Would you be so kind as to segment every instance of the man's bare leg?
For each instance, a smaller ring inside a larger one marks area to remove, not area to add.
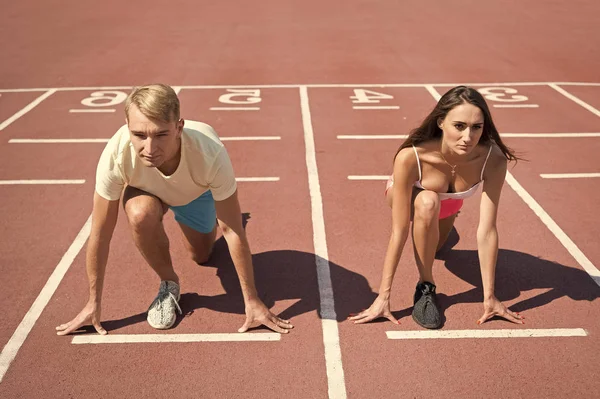
[[[185,240],[184,240],[186,248],[191,257],[196,263],[201,264],[207,262],[211,254],[215,242],[217,226],[216,224],[211,232],[207,233],[202,233],[182,223],[179,223],[181,229]]]
[[[129,186],[125,190],[123,197],[124,208],[131,228],[133,239],[140,252],[148,263],[163,281],[172,281],[179,284],[179,279],[173,268],[169,250],[169,241],[164,229],[162,219],[168,208],[159,198],[142,190]]]

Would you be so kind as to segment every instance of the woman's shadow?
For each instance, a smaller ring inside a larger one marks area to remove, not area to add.
[[[260,297],[269,309],[277,302],[285,300],[296,300],[277,316],[287,319],[309,312],[315,312],[320,318],[340,321],[345,320],[350,312],[369,306],[376,296],[363,276],[310,253],[292,250],[277,250],[252,254],[256,287]],[[225,240],[221,236],[216,242],[210,259],[199,267],[210,267],[215,269],[225,294],[211,296],[193,292],[182,293],[179,304],[184,315],[191,315],[195,310],[203,308],[225,313],[244,314],[244,303],[239,280]],[[319,275],[317,268],[323,270],[322,277],[329,273],[335,295],[335,308],[321,306],[319,290]],[[146,312],[121,319],[103,322],[103,326],[109,331],[145,321]],[[244,228],[250,219],[250,214],[243,214]],[[175,326],[183,319],[179,316]]]
[[[496,267],[495,292],[497,298],[501,301],[508,301],[516,299],[524,292],[532,290],[543,289],[548,291],[530,298],[520,301],[510,306],[511,311],[521,312],[546,305],[559,298],[566,297],[578,301],[584,300],[592,301],[600,297],[600,278],[597,283],[592,277],[582,270],[560,264],[556,262],[516,251],[499,248]],[[477,250],[458,250],[450,249],[458,242],[459,236],[454,228],[447,244],[436,254],[436,258],[444,261],[445,266],[451,273],[475,287],[465,292],[448,296],[441,294],[439,298],[440,306],[444,309],[458,303],[481,303],[483,299],[483,289],[479,264],[478,254]]]

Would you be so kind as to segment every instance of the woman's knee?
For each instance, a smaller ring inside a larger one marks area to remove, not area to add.
[[[422,220],[429,221],[437,220],[439,214],[440,206],[440,202],[439,195],[433,191],[425,190],[417,195],[414,201],[414,217]]]

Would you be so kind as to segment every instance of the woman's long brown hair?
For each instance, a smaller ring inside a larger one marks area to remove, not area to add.
[[[445,93],[440,99],[435,107],[431,112],[423,121],[420,126],[412,130],[407,138],[402,144],[396,153],[396,155],[403,149],[415,145],[432,140],[441,139],[443,133],[438,124],[439,119],[443,120],[452,109],[464,103],[468,103],[478,107],[482,112],[484,117],[483,132],[479,142],[483,144],[493,142],[500,148],[507,160],[512,161],[516,161],[522,158],[517,157],[513,151],[504,144],[494,123],[488,106],[483,96],[473,88],[465,86],[457,86]]]

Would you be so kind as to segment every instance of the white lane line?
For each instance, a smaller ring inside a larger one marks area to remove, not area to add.
[[[337,138],[343,140],[358,140],[379,139],[405,139],[409,136],[407,135],[338,135]]]
[[[595,108],[567,91],[555,84],[550,83],[549,86],[563,95],[589,111],[600,117],[600,111]]]
[[[437,91],[433,86],[434,85],[424,85],[425,89],[429,92],[436,101],[440,101],[439,100],[441,97],[439,93]],[[452,87],[454,87],[453,85]]]
[[[182,88],[183,87],[177,86],[172,86],[172,87],[176,94],[179,94],[181,92]]]
[[[498,108],[539,108],[539,105],[537,104],[493,104],[493,107]]]
[[[575,138],[596,137],[600,137],[600,133],[502,133],[500,137],[519,138]]]
[[[600,133],[591,132],[589,133],[500,133],[501,137],[516,138],[575,138],[596,137],[600,137]],[[343,140],[365,140],[406,139],[409,135],[338,135],[337,138]]]
[[[210,107],[210,110],[215,111],[256,111],[260,110],[260,107]]]
[[[587,332],[583,329],[579,328],[568,329],[511,329],[489,330],[438,330],[416,331],[386,331],[387,338],[395,340],[420,339],[448,339],[479,338],[483,339],[492,338],[529,338],[552,337],[584,337],[588,336]]]
[[[302,85],[299,90],[300,94],[301,110],[306,150],[306,161],[311,202],[313,236],[320,300],[320,316],[322,324],[323,338],[328,385],[328,395],[330,399],[343,399],[347,398],[336,314],[331,277],[323,213],[323,204],[319,179],[314,138],[307,87]]]
[[[427,86],[450,87],[454,87],[459,85],[478,86],[547,86],[552,84],[563,86],[578,86],[599,87],[600,83],[591,82],[490,82],[486,83],[476,82],[460,82],[456,83],[406,83],[370,84],[359,83],[349,84],[274,84],[248,85],[182,85],[174,86],[183,89],[232,89],[249,88],[298,89],[302,87],[313,88],[352,88],[359,87],[382,88],[423,88]],[[101,87],[69,87],[45,88],[0,89],[0,92],[11,93],[48,91],[48,90],[69,91],[122,90],[131,90],[133,86],[105,86]]]
[[[116,112],[116,109],[97,109],[92,108],[88,109],[70,109],[69,112],[72,113],[112,113]]]
[[[103,139],[97,138],[95,139],[10,139],[7,143],[16,144],[58,144],[81,143],[107,143],[110,139]],[[258,136],[236,137],[220,137],[220,141],[268,141],[281,140],[281,136]]]
[[[253,342],[280,341],[282,336],[278,333],[213,333],[211,334],[110,334],[103,336],[95,334],[74,336],[71,342],[73,344],[112,344],[135,343],[175,343],[198,342]]]
[[[65,185],[84,184],[86,180],[80,179],[76,180],[0,180],[0,185]]]
[[[560,179],[581,178],[596,178],[600,177],[600,173],[565,173],[563,174],[540,174],[541,177],[547,179]]]
[[[222,141],[264,141],[277,140],[281,140],[281,136],[253,136],[241,137],[243,136],[237,137],[232,136],[230,137],[220,137],[221,142]]]
[[[237,176],[236,181],[241,182],[271,182],[278,181],[281,179],[278,177],[238,177]]]
[[[91,215],[90,215],[75,239],[62,258],[42,289],[40,293],[0,354],[0,383],[8,369],[31,330],[58,287],[64,276],[85,243],[90,233],[91,221]]]
[[[348,180],[361,180],[365,181],[376,180],[386,180],[391,176],[377,175],[350,175],[346,178],[348,178]]]
[[[353,109],[360,110],[396,110],[401,108],[398,106],[353,106]]]
[[[47,98],[51,95],[56,92],[56,89],[50,89],[38,97],[22,109],[10,117],[0,124],[0,131],[1,131],[25,114],[30,111]]]
[[[550,216],[520,184],[519,184],[509,171],[506,175],[506,181],[511,187],[525,202],[534,212],[555,236],[579,264],[590,276],[600,287],[600,272],[567,235],[556,223]]]
[[[7,143],[14,144],[58,144],[81,143],[107,143],[110,139],[10,139]]]

